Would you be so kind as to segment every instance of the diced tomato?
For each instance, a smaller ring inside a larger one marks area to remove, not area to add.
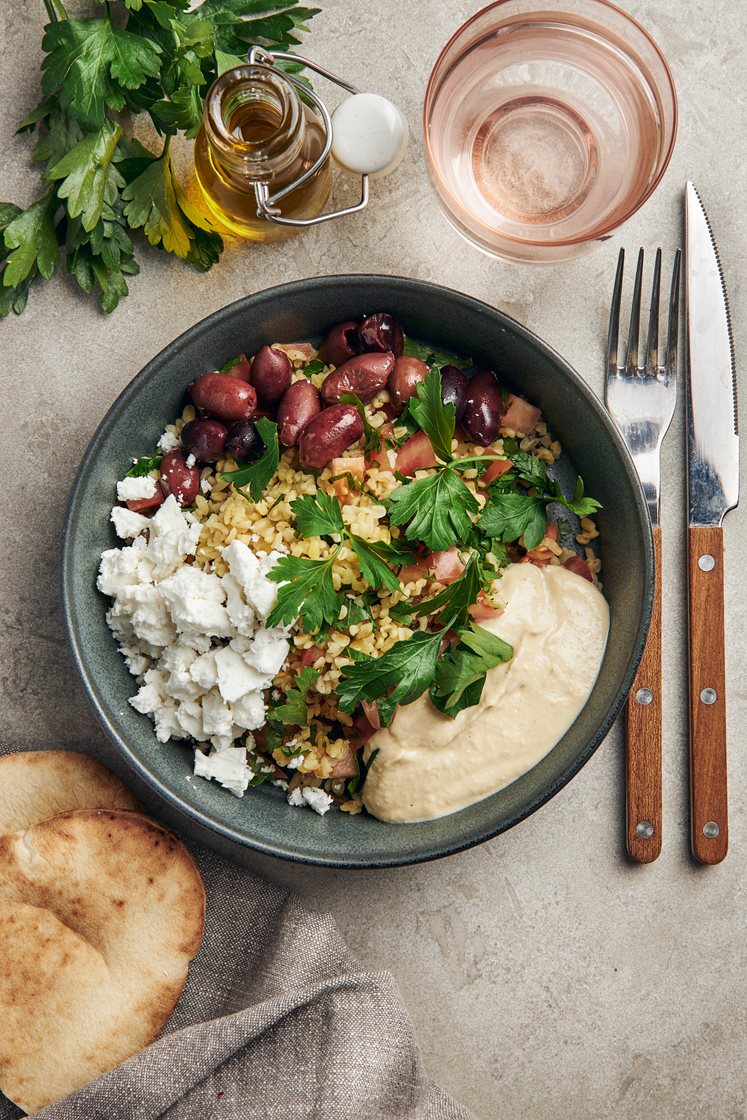
[[[527,435],[534,430],[541,414],[541,410],[519,397],[510,394],[508,399],[507,408],[501,419],[501,429],[509,429],[521,435]]]
[[[145,513],[158,507],[164,502],[165,496],[160,486],[157,486],[156,492],[152,497],[146,498],[128,500],[126,503],[128,509],[134,512]]]
[[[363,744],[366,742],[375,734],[378,729],[370,724],[364,713],[362,711],[353,721],[359,738]]]
[[[564,567],[587,580],[593,583],[593,578],[586,561],[582,557],[575,555],[564,562]]]
[[[550,521],[547,525],[545,537],[557,543],[559,539],[559,530],[557,522]]]
[[[345,755],[335,761],[330,774],[331,779],[355,777],[358,773],[358,765],[356,757],[352,750],[348,749]]]
[[[453,582],[462,575],[466,566],[456,547],[452,547],[449,551],[433,552],[426,558],[428,567],[433,573],[435,579],[442,583],[447,584]]]
[[[396,470],[405,476],[413,476],[417,470],[437,466],[437,459],[429,438],[426,433],[421,431],[409,438],[398,450],[396,456]]]
[[[472,618],[476,621],[485,621],[500,617],[504,612],[504,608],[494,606],[490,601],[484,591],[480,591],[476,602],[470,606],[469,611]]]
[[[319,647],[314,645],[304,650],[300,663],[300,669],[313,666],[316,661],[322,656],[323,652]]]
[[[461,576],[466,566],[456,546],[446,551],[429,553],[417,559],[412,563],[405,566],[399,571],[399,579],[402,584],[411,583],[423,578],[432,578],[444,584],[452,583]]]
[[[369,724],[376,730],[380,729],[380,719],[378,707],[375,701],[370,701],[362,700],[361,705],[365,716]]]
[[[388,471],[392,469],[389,452],[383,441],[379,448],[368,451],[365,458],[366,468],[368,469],[375,465],[380,469]]]
[[[479,485],[483,487],[487,487],[494,481],[510,470],[513,464],[509,458],[505,460],[494,460],[483,474],[479,477]]]
[[[358,455],[349,457],[333,458],[329,465],[333,477],[337,475],[350,474],[354,477],[361,480],[364,478],[365,470],[365,461],[363,455]]]
[[[410,564],[403,566],[397,574],[401,584],[408,584],[424,578],[428,578],[429,572],[425,557],[417,560]]]

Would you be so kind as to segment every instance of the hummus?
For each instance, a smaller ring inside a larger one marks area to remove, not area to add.
[[[439,712],[425,695],[398,710],[392,726],[376,733],[366,745],[365,758],[378,749],[362,791],[365,808],[379,819],[394,822],[417,822],[447,815],[487,797],[528,771],[562,738],[588,700],[602,662],[609,626],[609,611],[605,598],[591,582],[560,566],[538,567],[528,563],[508,567],[499,587],[507,608],[500,617],[480,624],[513,646],[513,659],[488,671],[480,704],[463,710],[453,720]]]

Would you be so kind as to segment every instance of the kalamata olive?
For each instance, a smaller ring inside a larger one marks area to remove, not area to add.
[[[181,435],[183,449],[188,454],[194,455],[197,460],[207,463],[213,463],[223,455],[228,431],[227,427],[219,421],[211,418],[199,418],[186,424]]]
[[[161,464],[160,485],[166,495],[173,495],[180,506],[185,507],[192,505],[198,492],[200,480],[199,470],[195,466],[191,467],[187,466],[184,454],[179,448],[165,453]]]
[[[283,396],[278,407],[278,433],[280,441],[285,447],[295,446],[303,427],[321,412],[321,402],[319,392],[311,382],[304,379],[293,383]]]
[[[334,326],[326,335],[319,349],[319,357],[327,364],[338,366],[350,358],[360,353],[361,345],[359,338],[359,323],[355,321],[345,321]]]
[[[341,395],[348,393],[356,395],[362,402],[369,402],[386,386],[395,364],[395,357],[392,352],[362,354],[348,360],[331,373],[323,382],[321,390],[322,399],[326,405],[339,402]]]
[[[502,398],[500,386],[493,371],[485,371],[471,378],[468,383],[464,411],[461,422],[467,436],[475,442],[485,446],[489,445],[498,436],[500,429]]]
[[[454,404],[457,422],[461,422],[466,402],[468,381],[463,372],[453,365],[446,365],[441,368],[441,396],[444,404]]]
[[[415,357],[407,356],[399,356],[395,361],[387,386],[392,401],[398,412],[402,411],[408,400],[416,394],[418,385],[424,381],[429,371],[429,367],[421,360]]]
[[[195,405],[220,420],[231,422],[248,419],[256,410],[257,396],[254,388],[239,378],[216,372],[205,374],[192,383],[188,388]]]
[[[359,336],[362,349],[369,352],[381,352],[392,351],[396,357],[402,356],[404,345],[403,333],[397,321],[389,314],[382,311],[369,316],[363,321],[359,329]]]
[[[231,426],[228,432],[224,450],[237,461],[251,461],[260,457],[264,451],[264,445],[255,425],[252,421],[241,421]]]
[[[334,458],[339,457],[361,437],[364,431],[363,422],[355,406],[344,404],[335,404],[324,409],[304,427],[299,439],[299,455],[302,468],[313,470],[321,470]]]
[[[280,399],[290,386],[292,366],[288,355],[282,350],[274,348],[268,345],[264,345],[255,354],[251,367],[250,380],[256,391],[259,402],[263,405],[272,405]]]

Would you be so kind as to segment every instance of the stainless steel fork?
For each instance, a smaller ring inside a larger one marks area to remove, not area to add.
[[[670,425],[675,405],[681,251],[676,251],[670,289],[667,330],[663,364],[659,362],[659,328],[662,249],[656,252],[644,363],[638,363],[644,250],[639,251],[633,293],[625,364],[618,363],[619,328],[625,253],[620,249],[611,307],[607,352],[606,405],[632,456],[641,482],[652,525],[655,566],[654,603],[649,634],[641,662],[628,697],[626,715],[626,842],[629,855],[638,862],[652,862],[660,854],[662,838],[662,785],[661,602],[660,453],[662,441]]]

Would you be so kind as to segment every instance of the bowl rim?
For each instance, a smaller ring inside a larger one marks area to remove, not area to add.
[[[73,663],[86,697],[106,735],[138,776],[178,815],[186,816],[201,829],[206,844],[215,836],[235,847],[292,862],[343,870],[374,870],[425,863],[463,851],[495,837],[523,821],[558,793],[586,764],[609,732],[625,702],[643,652],[651,618],[654,590],[654,554],[650,518],[632,459],[611,419],[590,386],[561,355],[523,324],[484,301],[439,284],[413,278],[375,274],[324,275],[287,282],[246,295],[214,311],[172,340],[129,381],[97,426],[82,457],[71,488],[63,522],[59,569],[59,588],[66,638]],[[74,528],[90,465],[99,450],[98,446],[121,411],[138,393],[141,379],[194,340],[234,314],[237,309],[260,299],[277,298],[314,286],[326,289],[357,282],[391,285],[395,292],[413,289],[433,294],[434,299],[445,294],[471,305],[476,311],[498,316],[506,326],[564,370],[591,408],[598,412],[634,483],[636,510],[643,528],[644,604],[627,673],[596,732],[572,762],[550,786],[507,819],[461,841],[444,843],[424,852],[404,852],[382,859],[341,859],[283,849],[280,845],[254,838],[214,819],[167,787],[122,736],[107,715],[95,680],[87,672],[75,606],[72,575],[75,567]]]
[[[530,248],[568,248],[604,239],[625,223],[646,203],[661,181],[670,163],[678,133],[679,110],[677,92],[672,71],[666,58],[654,38],[638,20],[611,0],[587,0],[617,13],[649,42],[663,67],[672,101],[672,129],[669,144],[657,174],[637,201],[620,217],[611,224],[580,237],[553,239],[532,239],[501,232],[499,236],[502,241]],[[496,235],[494,228],[471,214],[460,202],[446,184],[433,152],[429,132],[429,114],[438,70],[447,52],[474,23],[491,10],[500,8],[513,0],[492,0],[459,26],[441,50],[430,72],[424,96],[422,122],[424,145],[429,172],[438,183],[438,193],[442,191],[449,198],[455,216],[452,223],[460,234],[472,244],[491,255],[495,255],[496,250],[479,244],[454,222],[462,220],[461,215],[465,215],[489,234]],[[538,8],[543,7],[538,0]]]

